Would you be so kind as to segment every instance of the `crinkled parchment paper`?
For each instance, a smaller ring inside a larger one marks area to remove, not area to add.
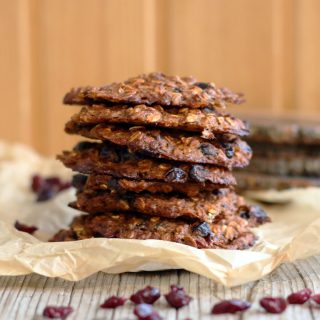
[[[59,229],[65,227],[79,212],[66,206],[74,197],[74,190],[66,190],[53,199],[46,202],[36,203],[35,198],[29,187],[31,175],[35,173],[46,175],[57,174],[67,179],[72,173],[55,160],[42,158],[23,146],[0,143],[0,275],[21,275],[33,272],[51,277],[59,277],[70,280],[79,280],[101,270],[110,273],[145,270],[159,270],[175,268],[182,268],[202,275],[227,286],[232,286],[259,279],[270,272],[283,262],[296,260],[320,253],[320,189],[313,188],[302,190],[293,190],[281,192],[270,192],[250,193],[249,195],[269,202],[275,199],[279,204],[264,206],[274,221],[256,230],[261,239],[253,249],[245,251],[225,250],[201,250],[179,244],[155,240],[90,239],[81,241],[58,243],[44,242]],[[13,226],[15,220],[29,224],[34,224],[40,228],[34,236],[15,230]]]

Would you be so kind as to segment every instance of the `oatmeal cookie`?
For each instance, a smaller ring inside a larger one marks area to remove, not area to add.
[[[206,165],[177,163],[163,160],[157,160],[143,156],[137,153],[132,153],[127,150],[128,149],[106,143],[79,142],[72,151],[66,151],[58,157],[64,164],[67,167],[84,174],[98,174],[102,175],[107,174],[115,177],[122,178],[162,181],[170,183],[184,183],[189,182],[217,184],[223,186],[235,185],[236,182],[231,172],[222,168],[218,168]]]
[[[113,103],[132,104],[141,104],[152,105],[157,104],[163,106],[172,106],[193,108],[212,107],[225,107],[227,103],[239,104],[244,101],[241,94],[234,93],[230,90],[226,88],[217,88],[214,83],[202,82],[198,82],[195,78],[191,77],[167,76],[162,73],[156,73],[145,74],[131,78],[123,82],[117,83],[113,83],[100,87],[95,87],[91,86],[75,88],[71,89],[64,97],[64,104],[71,104]]]
[[[223,167],[230,169],[234,167],[243,167],[249,164],[252,153],[251,149],[247,143],[238,138],[227,136],[212,140],[207,140],[195,135],[176,133],[178,132],[166,132],[155,129],[148,129],[144,127],[136,127],[124,128],[120,126],[100,124],[95,126],[80,126],[70,120],[66,126],[66,132],[72,134],[78,134],[88,138],[93,139],[108,141],[114,144],[126,147],[131,151],[142,152],[152,157],[192,163],[210,164]]]
[[[247,124],[240,120],[231,116],[209,108],[199,109],[177,108],[164,108],[158,105],[153,106],[139,105],[118,105],[112,106],[100,105],[84,106],[79,113],[75,114],[72,118],[74,122],[80,125],[90,125],[102,123],[123,123],[137,125],[146,125],[156,127],[170,128],[194,132],[200,132],[203,138],[213,139],[216,133],[220,134],[225,133],[243,136],[249,133]]]

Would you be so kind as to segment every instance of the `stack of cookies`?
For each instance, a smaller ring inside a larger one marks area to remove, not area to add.
[[[227,103],[241,103],[242,97],[225,88],[218,88],[212,83],[197,82],[193,77],[166,76],[160,73],[153,73],[132,78],[122,83],[114,83],[101,87],[84,87],[71,90],[64,98],[64,103],[84,106],[67,124],[65,129],[68,134],[77,134],[97,142],[82,141],[71,151],[66,151],[58,157],[66,166],[80,173],[73,178],[73,184],[77,190],[77,199],[71,206],[86,213],[75,218],[68,230],[62,230],[54,236],[53,241],[75,240],[96,237],[135,239],[156,239],[172,241],[200,248],[219,248],[244,249],[253,245],[257,237],[250,229],[270,220],[258,206],[250,206],[234,192],[235,179],[230,169],[248,165],[252,153],[250,147],[240,137],[248,134],[247,124],[223,112]]]
[[[315,122],[297,121],[285,119],[251,119],[251,132],[248,138],[254,154],[249,166],[242,172],[237,172],[236,175],[238,183],[238,188],[242,190],[251,190],[274,189],[279,190],[293,188],[320,187],[320,124]]]

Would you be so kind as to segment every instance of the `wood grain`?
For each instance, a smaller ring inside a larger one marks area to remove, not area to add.
[[[267,1],[245,0],[134,0],[14,0],[10,1],[0,0],[0,39],[1,61],[0,83],[2,90],[2,115],[0,119],[0,138],[11,141],[27,143],[43,153],[53,155],[65,148],[69,148],[77,139],[64,134],[63,125],[75,111],[76,107],[63,107],[61,101],[65,92],[73,86],[92,84],[97,85],[120,80],[144,72],[159,70],[170,74],[193,75],[204,81],[209,80],[245,93],[247,100],[245,105],[236,109],[241,115],[250,114],[314,118],[320,112],[320,74],[319,70],[320,40],[319,34],[320,4],[319,0],[273,0]]]
[[[307,287],[316,292],[320,292],[320,257],[313,257],[308,259],[294,263],[282,265],[271,274],[258,281],[230,289],[226,288],[198,275],[180,270],[176,271],[132,273],[128,273],[117,275],[111,275],[99,273],[79,282],[69,282],[64,280],[47,278],[33,274],[28,276],[12,277],[0,277],[0,308],[1,312],[0,319],[13,320],[41,319],[43,309],[48,305],[71,305],[75,310],[68,319],[86,320],[111,319],[117,320],[136,319],[132,313],[133,305],[128,302],[122,307],[115,310],[107,310],[99,308],[100,304],[111,295],[118,295],[128,297],[134,292],[147,285],[158,287],[163,294],[169,290],[169,285],[178,283],[185,287],[188,293],[194,298],[190,305],[177,311],[168,307],[163,297],[154,305],[165,320],[178,319],[184,319],[190,316],[193,320],[200,319],[212,319],[213,317],[210,313],[213,304],[220,300],[233,298],[249,300],[252,304],[252,308],[247,313],[229,316],[219,316],[219,319],[284,319],[299,320],[320,319],[320,308],[309,303],[301,306],[289,306],[284,314],[278,316],[265,314],[258,304],[260,298],[267,295],[278,296],[286,296],[293,292]]]

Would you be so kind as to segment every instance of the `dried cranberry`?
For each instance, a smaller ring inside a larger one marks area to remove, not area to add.
[[[309,300],[312,294],[312,292],[310,289],[306,288],[302,290],[291,294],[287,297],[287,301],[291,304],[302,304]]]
[[[184,170],[175,167],[168,171],[165,176],[165,181],[168,182],[178,182],[182,183],[186,181],[187,176]]]
[[[199,234],[200,236],[205,237],[212,236],[213,234],[208,223],[207,222],[203,222],[197,225],[193,226],[192,231]]]
[[[50,318],[56,318],[65,319],[69,314],[73,312],[73,308],[70,306],[65,306],[67,307],[61,306],[48,306],[44,309],[43,314],[43,316]]]
[[[259,206],[257,205],[251,205],[249,206],[242,206],[238,209],[238,213],[240,216],[242,218],[247,220],[252,219],[255,223],[262,224],[266,222],[270,221],[270,219],[267,215],[265,211]]]
[[[218,303],[213,306],[211,313],[214,314],[221,314],[241,312],[246,310],[250,308],[251,304],[249,302],[241,300],[231,299],[233,300],[225,300]]]
[[[278,297],[265,297],[260,300],[260,304],[267,312],[275,314],[279,314],[285,311],[287,307],[287,302],[284,298]]]
[[[142,289],[131,295],[130,299],[133,303],[138,304],[144,304],[142,303],[148,304],[152,304],[160,298],[160,292],[158,289],[151,286],[148,286],[143,289]]]
[[[36,201],[39,202],[47,201],[48,200],[52,198],[56,195],[58,191],[57,192],[56,188],[52,188],[51,186],[47,185],[46,185],[38,192]]]
[[[17,230],[31,234],[33,234],[37,229],[38,231],[38,228],[34,226],[30,226],[23,224],[22,224],[18,221],[16,221],[14,226]]]
[[[205,82],[196,82],[194,85],[198,87],[199,87],[204,90],[212,86],[210,85],[212,84]]]
[[[208,143],[201,143],[200,148],[201,151],[203,155],[206,155],[213,156],[217,155],[217,152],[214,146]]]
[[[201,165],[192,165],[191,170],[190,168],[189,174],[191,179],[197,182],[205,182],[206,178],[207,170]]]
[[[150,304],[138,304],[134,309],[134,313],[138,318],[140,320],[162,320],[162,318],[153,308]]]
[[[102,308],[116,308],[120,306],[124,305],[127,299],[126,299],[122,297],[114,296],[112,296],[107,299],[106,299],[104,303],[99,306]]]
[[[39,175],[35,175],[33,176],[32,177],[31,188],[33,192],[37,193],[41,188],[44,182],[44,179]]]
[[[318,304],[320,304],[320,294],[316,294],[312,296],[311,299]]]
[[[86,183],[88,177],[85,175],[81,174],[77,174],[72,177],[72,186],[78,190],[83,190],[83,188]]]
[[[165,299],[167,300],[168,304],[177,309],[178,309],[189,304],[192,299],[193,298],[186,294],[184,288],[180,287],[182,286],[175,285],[171,285],[171,291],[165,295]]]

